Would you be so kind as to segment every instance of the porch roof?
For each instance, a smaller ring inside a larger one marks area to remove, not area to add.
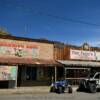
[[[81,66],[86,67],[100,67],[100,62],[96,62],[88,61],[75,61],[63,60],[58,60],[58,62],[64,65],[69,66],[76,66],[83,67]]]
[[[3,64],[1,63],[6,64],[33,64],[38,65],[42,64],[47,65],[59,65],[59,63],[54,60],[50,60],[40,59],[26,58],[5,58],[1,57],[3,58],[0,57],[0,63]]]

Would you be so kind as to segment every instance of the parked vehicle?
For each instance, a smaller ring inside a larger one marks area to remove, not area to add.
[[[72,93],[72,87],[67,80],[59,80],[61,81],[57,81],[51,84],[50,91],[50,92],[61,93],[65,93],[63,92],[68,91],[68,93]]]
[[[80,82],[79,86],[79,90],[87,90],[92,93],[96,93],[98,88],[99,90],[100,88],[100,72],[95,72],[97,73],[91,74],[85,79],[82,79]]]

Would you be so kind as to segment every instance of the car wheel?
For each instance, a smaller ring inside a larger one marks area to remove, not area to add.
[[[72,93],[73,91],[71,86],[69,87],[68,88],[68,93]]]
[[[63,87],[62,86],[58,86],[58,91],[56,92],[61,93],[65,92],[63,91]]]
[[[79,91],[84,91],[85,89],[84,85],[82,84],[80,84],[78,90]]]
[[[96,85],[96,84],[90,84],[89,89],[91,93],[96,93],[97,90]]]
[[[54,86],[50,88],[50,92],[55,92],[55,87]]]
[[[81,80],[79,84],[78,92],[79,91],[84,91],[85,89],[85,81],[83,80]]]

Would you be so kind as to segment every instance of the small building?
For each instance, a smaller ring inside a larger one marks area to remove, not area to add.
[[[11,36],[7,35],[9,36],[0,36],[0,87],[2,88],[4,87],[9,88],[13,88],[19,86],[25,86],[42,85],[50,85],[51,83],[52,82],[57,80],[57,70],[60,70],[60,67],[62,70],[62,65],[55,61],[54,56],[54,42],[52,41],[48,41],[48,40],[23,38],[19,37]]]
[[[55,50],[55,58],[58,62],[64,66],[65,70],[64,72],[65,76],[66,79],[69,80],[72,85],[78,85],[80,80],[85,78],[90,74],[88,73],[93,73],[97,71],[100,71],[100,48],[96,47],[91,47],[88,43],[84,43],[82,46],[78,46],[65,44],[56,44],[55,48],[54,52]]]

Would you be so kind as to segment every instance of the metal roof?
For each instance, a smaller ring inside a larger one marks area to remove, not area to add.
[[[100,67],[100,62],[96,62],[88,61],[74,61],[62,60],[58,60],[58,62],[67,66],[78,66],[82,67],[80,66],[87,67]]]

